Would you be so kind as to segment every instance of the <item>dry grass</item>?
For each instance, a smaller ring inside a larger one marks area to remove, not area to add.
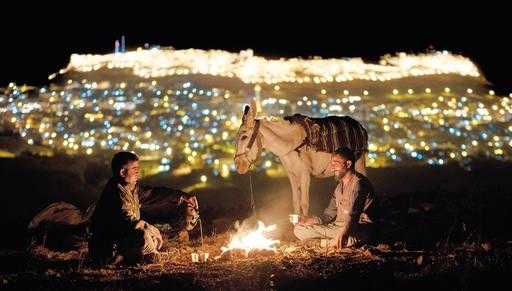
[[[453,276],[467,276],[476,272],[511,272],[512,243],[503,243],[497,246],[479,245],[469,245],[445,251],[409,251],[400,244],[337,250],[321,248],[318,242],[303,242],[283,241],[276,252],[252,252],[246,257],[242,252],[233,252],[216,259],[212,259],[204,263],[191,263],[191,253],[199,251],[209,252],[211,258],[220,255],[220,247],[226,244],[229,239],[228,233],[205,238],[203,247],[198,240],[185,244],[172,240],[167,240],[164,246],[162,263],[131,266],[106,266],[102,268],[95,268],[89,265],[85,259],[86,249],[85,245],[78,251],[64,252],[54,252],[41,247],[34,248],[28,256],[22,253],[2,254],[3,259],[10,258],[15,261],[26,259],[26,270],[13,272],[4,272],[0,277],[0,284],[6,287],[22,288],[32,286],[44,289],[60,288],[87,289],[140,289],[148,286],[152,289],[166,288],[193,289],[218,289],[257,290],[278,288],[309,289],[318,286],[329,289],[335,288],[340,280],[348,284],[358,284],[365,289],[383,287],[392,282],[392,286],[413,286],[429,280],[447,280],[448,284]]]

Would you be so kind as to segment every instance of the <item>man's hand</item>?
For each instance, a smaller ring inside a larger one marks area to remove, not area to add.
[[[330,247],[334,247],[338,249],[340,249],[346,247],[347,243],[347,236],[343,234],[346,232],[340,232],[334,238],[330,240],[329,245]]]
[[[142,229],[146,228],[147,223],[143,220],[139,220],[135,226],[135,229]]]
[[[321,222],[319,218],[315,216],[304,217],[304,216],[300,218],[299,223],[300,224],[305,225],[309,225],[320,224]]]
[[[163,244],[163,239],[161,235],[159,230],[154,226],[150,224],[147,224],[148,228],[148,229],[153,240],[155,241],[157,250],[160,250]]]
[[[148,223],[143,220],[139,220],[135,227],[135,229],[140,229],[149,232],[152,239],[155,241],[157,249],[158,250],[162,247],[163,243],[163,239],[162,238],[159,230],[154,226]]]

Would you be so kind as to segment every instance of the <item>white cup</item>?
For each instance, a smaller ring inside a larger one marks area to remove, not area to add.
[[[199,261],[199,254],[197,253],[192,253],[191,255],[191,259],[193,263],[198,263]]]
[[[208,261],[209,255],[209,253],[207,252],[202,252],[200,255],[201,262],[203,262],[203,263]]]
[[[290,214],[289,217],[290,222],[295,225],[296,224],[299,222],[299,215],[297,214]]]

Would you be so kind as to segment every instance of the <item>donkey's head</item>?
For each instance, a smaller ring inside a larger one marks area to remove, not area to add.
[[[234,159],[237,172],[241,174],[245,174],[255,162],[259,156],[262,148],[261,139],[259,130],[260,124],[260,120],[255,119],[256,117],[256,102],[252,99],[251,106],[247,105],[244,109],[242,120],[242,122],[235,140],[236,150]]]

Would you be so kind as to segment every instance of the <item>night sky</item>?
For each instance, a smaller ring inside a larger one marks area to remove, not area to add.
[[[443,13],[436,9],[422,14],[397,12],[393,10],[383,11],[377,14],[354,10],[338,14],[318,12],[295,14],[291,12],[258,12],[252,16],[246,9],[241,13],[231,12],[222,14],[206,13],[198,14],[189,10],[166,11],[160,15],[155,15],[155,10],[147,10],[111,13],[107,10],[103,12],[71,9],[70,11],[50,13],[21,12],[14,18],[0,20],[0,30],[2,49],[0,56],[0,87],[6,86],[11,80],[20,84],[41,85],[47,84],[48,75],[66,66],[72,53],[108,53],[113,51],[115,39],[125,35],[128,48],[136,48],[145,44],[167,46],[178,48],[222,49],[235,52],[252,47],[256,55],[271,57],[319,56],[324,57],[362,57],[366,60],[376,61],[382,54],[400,52],[421,53],[430,49],[451,51],[469,57],[479,65],[487,78],[499,92],[509,94],[512,88],[510,69],[512,65],[512,45],[509,40],[512,26],[508,18],[490,11],[477,9],[471,12]],[[477,13],[488,16],[483,18]]]

